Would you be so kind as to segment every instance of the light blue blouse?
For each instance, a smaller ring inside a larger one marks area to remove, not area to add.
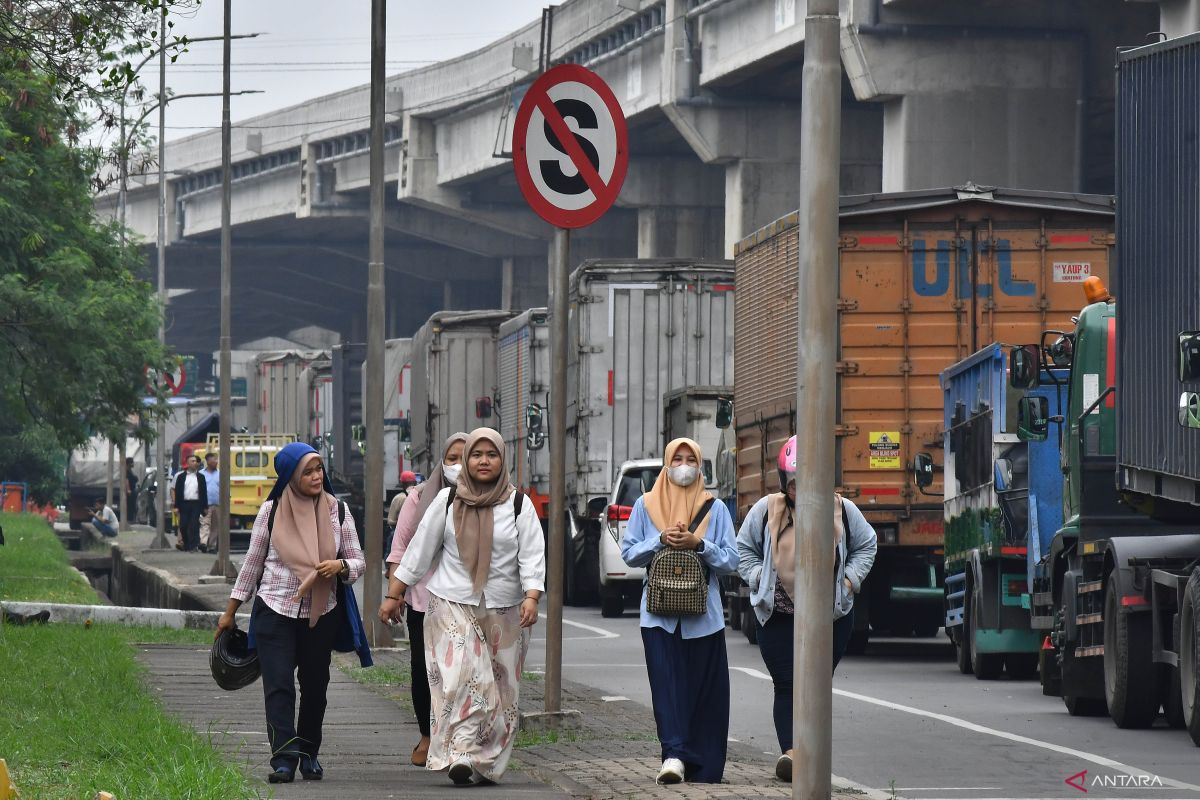
[[[640,606],[640,624],[643,628],[658,627],[672,633],[681,625],[683,638],[692,639],[707,636],[724,629],[725,625],[718,576],[736,573],[739,557],[732,521],[724,503],[715,502],[711,509],[702,547],[696,552],[709,568],[708,609],[704,615],[668,616],[651,615],[646,609],[646,592],[643,588]],[[656,552],[666,547],[660,540],[661,532],[654,525],[644,507],[643,499],[639,498],[633,507],[621,546],[622,559],[631,567],[647,567]]]

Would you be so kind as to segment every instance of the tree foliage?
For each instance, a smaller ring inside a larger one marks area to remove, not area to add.
[[[90,189],[91,155],[70,145],[64,134],[77,120],[76,108],[59,100],[55,82],[21,54],[0,53],[0,418],[5,421],[0,437],[25,434],[33,454],[44,450],[49,439],[65,450],[81,445],[91,432],[108,434],[123,430],[128,418],[142,410],[145,366],[164,366],[164,354],[157,338],[159,311],[148,284],[133,277],[141,258],[132,246],[123,247],[116,226],[97,221]]]

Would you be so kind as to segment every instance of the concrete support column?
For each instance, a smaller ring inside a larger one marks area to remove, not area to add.
[[[734,245],[750,233],[784,215],[796,210],[797,201],[796,188],[799,182],[799,161],[755,161],[746,159],[733,162],[726,166],[726,179],[724,221],[725,258],[732,258]]]
[[[451,310],[453,307],[454,292],[453,291],[453,285],[451,281],[444,281],[442,285],[442,305],[441,310]]]
[[[1200,0],[1160,0],[1160,30],[1167,34],[1168,38],[1174,38],[1195,32],[1200,31]]]
[[[681,258],[714,259],[723,257],[724,245],[723,235],[724,217],[722,209],[718,207],[641,207],[637,209],[638,238],[637,258]]]
[[[503,257],[501,261],[501,309],[506,310],[513,310],[513,297],[514,263],[515,259],[511,257]]]
[[[1078,191],[1082,177],[1080,157],[1085,97],[1082,38],[1069,32],[1038,35],[1003,34],[967,28],[962,36],[950,37],[934,30],[842,27],[842,58],[857,100],[883,102],[882,191],[900,191],[959,185],[971,180],[983,184],[1061,191]]]

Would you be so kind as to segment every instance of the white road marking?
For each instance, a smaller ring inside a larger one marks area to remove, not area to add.
[[[831,775],[831,783],[836,787],[843,787],[853,789],[863,794],[870,800],[896,800],[894,794],[873,788],[865,785],[837,775]]]
[[[770,675],[759,670],[751,668],[745,667],[731,666],[729,669],[741,672],[751,677],[763,680],[770,681],[771,679]]]
[[[904,705],[865,695],[834,688],[834,694],[886,708],[941,721],[965,729],[1075,757],[1137,777],[1156,774],[1096,754],[973,723],[959,718]],[[1160,776],[1163,785],[1200,793],[1200,786]],[[749,668],[731,667],[750,676],[764,680],[770,680],[770,676]],[[942,798],[939,800],[1037,800],[1033,798]],[[932,800],[928,798],[915,798],[912,800]]]
[[[977,787],[963,786],[965,787],[896,787],[896,791],[995,791],[1002,790],[1004,787],[993,787],[989,786]]]
[[[602,701],[606,702],[629,701],[630,699],[629,697],[621,695],[614,696],[601,696]]]
[[[563,624],[591,632],[597,634],[599,638],[605,639],[620,638],[620,634],[609,630],[570,620],[564,617],[562,621]],[[543,619],[547,618],[545,613],[539,613],[539,617]]]

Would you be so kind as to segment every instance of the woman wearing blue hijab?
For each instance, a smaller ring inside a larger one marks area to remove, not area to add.
[[[352,516],[340,509],[318,453],[305,443],[291,443],[277,452],[274,461],[278,479],[255,519],[250,545],[217,632],[234,627],[234,615],[242,603],[256,593],[250,625],[261,668],[272,769],[268,777],[271,783],[291,783],[298,767],[304,780],[321,780],[324,771],[318,760],[332,651],[345,628],[344,613],[333,613],[338,606],[337,579],[350,584],[363,574],[365,566]],[[300,689],[299,712],[296,716],[296,680]]]

